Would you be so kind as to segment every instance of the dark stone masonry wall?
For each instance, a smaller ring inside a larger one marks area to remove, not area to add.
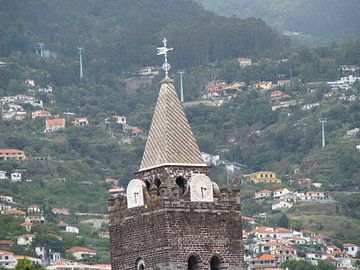
[[[112,270],[136,270],[136,263],[141,259],[145,262],[145,270],[185,270],[190,256],[195,255],[199,262],[199,269],[210,270],[210,260],[213,255],[217,255],[221,261],[220,269],[236,270],[243,269],[243,254],[240,198],[240,191],[223,189],[217,193],[212,203],[190,202],[190,194],[185,192],[181,197],[177,185],[172,185],[179,172],[174,173],[174,168],[160,168],[160,170],[151,173],[162,178],[160,187],[156,189],[153,184],[145,191],[145,206],[127,209],[126,197],[122,196],[109,199],[109,208]],[[137,177],[143,180],[151,178],[148,172]],[[203,174],[207,168],[201,168]],[[186,168],[183,174],[186,178]]]

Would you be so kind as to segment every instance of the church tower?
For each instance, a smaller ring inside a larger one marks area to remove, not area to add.
[[[216,183],[209,179],[209,169],[203,161],[200,151],[175,90],[173,82],[168,76],[170,66],[167,61],[167,52],[173,49],[168,49],[164,38],[164,47],[158,48],[158,55],[165,55],[165,62],[163,66],[166,76],[161,85],[159,94],[139,171],[135,174],[137,178],[129,182],[126,191],[126,195],[120,195],[109,199],[110,238],[111,260],[113,270],[223,270],[244,270],[242,238],[240,191],[235,189],[229,190],[225,188],[220,190]]]

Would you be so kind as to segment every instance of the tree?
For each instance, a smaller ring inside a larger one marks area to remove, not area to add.
[[[298,261],[289,260],[289,261],[284,262],[281,266],[282,269],[295,270],[316,270],[316,268],[310,263],[302,260]]]
[[[15,270],[36,270],[35,266],[32,263],[29,259],[24,258],[19,260],[18,261],[18,262],[15,268]]]
[[[316,265],[316,270],[336,270],[336,267],[330,263],[326,261],[320,260],[318,263],[317,267]]]
[[[283,214],[279,217],[278,224],[281,227],[288,228],[289,226],[289,220],[286,214],[282,213]]]

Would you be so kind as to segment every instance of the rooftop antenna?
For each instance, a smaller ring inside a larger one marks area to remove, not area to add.
[[[164,62],[162,66],[162,68],[165,72],[165,80],[167,79],[171,79],[168,77],[168,73],[171,68],[171,66],[168,62],[167,57],[168,52],[173,50],[173,48],[167,48],[167,39],[165,38],[163,38],[163,42],[164,46],[162,47],[158,47],[157,50],[157,55],[164,55]]]
[[[319,118],[319,121],[322,125],[322,146],[324,149],[325,145],[325,132],[324,125],[327,121],[327,118]]]
[[[43,54],[44,42],[38,42],[38,48],[40,51],[40,56],[43,57]]]
[[[82,59],[82,55],[84,51],[83,47],[77,47],[78,51],[79,51],[80,67],[80,80],[81,80],[83,76],[83,72]]]
[[[186,72],[183,70],[178,70],[178,72],[180,75],[180,84],[181,94],[180,99],[182,104],[184,101],[184,97],[183,82],[183,74]]]

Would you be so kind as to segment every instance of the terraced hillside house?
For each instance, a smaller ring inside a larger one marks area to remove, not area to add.
[[[46,125],[45,132],[53,132],[58,131],[64,129],[65,129],[65,119],[63,118],[58,118],[56,119],[47,119],[46,121]]]
[[[149,270],[202,269],[213,270],[218,269],[237,270],[244,269],[243,262],[244,256],[243,252],[240,195],[239,189],[221,189],[209,178],[209,168],[203,160],[198,146],[175,90],[173,82],[166,76],[161,85],[149,133],[140,167],[136,174],[136,179],[130,181],[126,190],[126,195],[121,195],[109,198],[110,240],[112,270]],[[160,52],[167,52],[166,43],[164,48],[159,48]]]
[[[26,158],[25,152],[21,150],[15,149],[0,149],[0,160],[25,160]]]
[[[249,177],[250,181],[257,184],[258,183],[281,183],[281,180],[277,178],[276,174],[275,172],[267,171],[260,171],[250,174]]]

